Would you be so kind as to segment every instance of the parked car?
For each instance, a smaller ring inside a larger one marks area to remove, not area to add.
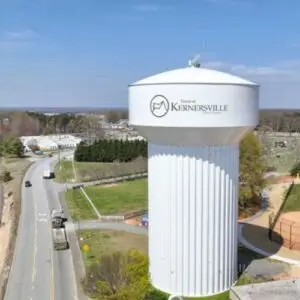
[[[31,182],[27,180],[26,182],[25,180],[25,187],[31,187],[32,186]]]
[[[148,217],[148,215],[147,215],[143,217],[140,224],[141,226],[148,227],[149,222]]]

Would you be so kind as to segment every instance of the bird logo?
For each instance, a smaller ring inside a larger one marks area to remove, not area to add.
[[[151,112],[154,116],[159,118],[164,116],[168,113],[169,109],[169,103],[165,96],[159,95],[157,95],[153,97],[150,103],[150,110]]]

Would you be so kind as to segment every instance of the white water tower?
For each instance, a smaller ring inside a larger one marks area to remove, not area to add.
[[[129,86],[129,121],[148,142],[149,248],[150,265],[149,270],[153,286],[169,294],[187,297],[196,297],[212,295],[229,290],[237,278],[238,200],[239,172],[239,143],[244,134],[257,126],[258,120],[259,87],[254,83],[226,73],[205,69],[191,63],[189,67],[166,72],[139,81]]]

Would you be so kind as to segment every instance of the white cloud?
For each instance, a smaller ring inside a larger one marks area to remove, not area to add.
[[[3,39],[11,41],[27,41],[36,39],[38,36],[36,32],[32,30],[26,29],[28,30],[14,31],[7,31],[2,34]]]
[[[209,62],[202,64],[209,68],[222,70],[230,72],[237,75],[253,78],[260,80],[267,81],[300,81],[300,60],[287,60],[285,61],[281,61],[268,66],[252,66],[240,64],[232,64],[224,62],[216,61]]]
[[[202,67],[214,69],[226,72],[254,81],[260,85],[260,99],[261,107],[276,108],[300,108],[300,60],[285,60],[283,61],[277,62],[271,65],[255,66],[238,64],[234,64],[218,61],[213,61],[203,62]]]
[[[32,46],[36,41],[38,37],[38,35],[35,31],[27,29],[26,30],[12,31],[7,31],[0,33],[0,50],[9,51],[24,49],[25,49]]]
[[[145,4],[140,3],[142,4],[137,4],[133,6],[133,9],[137,11],[144,12],[155,12],[163,10],[168,10],[173,8],[169,6],[156,5],[154,4],[149,4],[143,3]]]

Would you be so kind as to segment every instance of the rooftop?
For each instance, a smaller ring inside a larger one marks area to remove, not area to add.
[[[179,83],[188,84],[220,84],[243,85],[250,85],[252,86],[257,84],[239,77],[226,73],[214,70],[202,68],[188,67],[165,72],[152,76],[143,79],[132,84],[132,86],[138,85],[159,84],[181,84]]]

